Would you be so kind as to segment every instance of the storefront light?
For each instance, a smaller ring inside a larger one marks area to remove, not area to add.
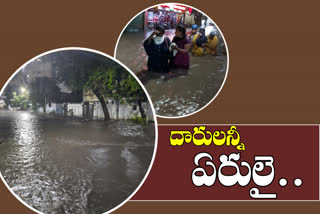
[[[176,5],[174,5],[174,8],[180,10],[185,11],[186,9],[187,8],[182,6]]]
[[[186,11],[187,8],[183,6],[175,4],[169,3],[167,4],[166,4],[158,6],[158,10],[159,9],[165,10],[164,9],[168,11],[181,12]]]

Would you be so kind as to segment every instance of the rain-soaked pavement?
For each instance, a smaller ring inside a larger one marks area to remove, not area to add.
[[[190,55],[190,69],[187,73],[183,72],[172,76],[152,73],[144,70],[146,70],[147,57],[142,44],[145,39],[150,35],[151,31],[146,32],[127,32],[123,33],[119,41],[116,52],[116,58],[127,66],[136,74],[137,74],[144,84],[153,102],[157,114],[163,116],[182,116],[196,111],[204,106],[212,100],[219,90],[225,78],[227,65],[227,56],[223,53],[216,56],[203,56],[199,57]],[[166,35],[172,40],[174,34],[174,30],[167,30]],[[206,31],[208,33],[214,29],[209,27]]]
[[[44,115],[37,115],[29,112],[0,110],[0,169],[3,177],[14,192],[25,202],[40,211],[47,213],[102,213],[116,206],[128,197],[137,187],[145,175],[151,161],[154,149],[155,137],[154,125],[141,125],[131,121],[112,121],[104,123],[103,121],[82,121],[74,119]]]

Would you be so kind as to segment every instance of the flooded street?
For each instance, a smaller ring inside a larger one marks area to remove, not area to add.
[[[141,125],[131,121],[110,121],[105,123],[101,121],[82,121],[75,119],[36,114],[20,111],[10,111],[0,110],[0,169],[3,177],[14,192],[25,202],[40,211],[47,213],[100,213],[105,212],[119,204],[129,196],[141,182],[146,173],[153,155],[155,136],[154,124]]]
[[[218,54],[218,56],[213,56],[209,55],[203,56],[192,56],[190,53],[190,69],[187,73],[183,72],[172,76],[152,73],[147,71],[147,57],[142,44],[145,39],[150,35],[151,31],[149,32],[124,32],[119,41],[116,54],[116,58],[126,65],[136,74],[137,74],[144,84],[153,102],[157,114],[163,116],[182,116],[196,111],[204,106],[213,99],[219,90],[225,78],[227,66],[227,56],[224,54]],[[166,35],[172,40],[175,30],[166,30]],[[206,30],[207,34],[212,30],[211,28]]]

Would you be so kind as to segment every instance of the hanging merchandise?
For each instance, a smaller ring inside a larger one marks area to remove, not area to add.
[[[190,25],[195,24],[194,14],[190,14],[188,11],[186,14],[185,12],[185,25],[188,26],[192,26]]]

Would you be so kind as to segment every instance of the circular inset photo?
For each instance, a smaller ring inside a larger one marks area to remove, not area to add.
[[[64,48],[47,52],[32,59],[19,68],[7,82],[0,92],[0,165],[1,177],[11,192],[23,203],[31,209],[37,212],[50,213],[98,213],[111,212],[127,201],[141,186],[150,170],[154,158],[156,147],[157,134],[155,113],[149,97],[140,82],[126,67],[116,60],[100,52],[83,48]]]
[[[207,105],[217,96],[225,81],[228,69],[228,51],[226,43],[222,34],[216,24],[206,15],[197,9],[187,5],[179,4],[169,3],[152,6],[141,12],[131,19],[122,32],[118,40],[115,50],[115,57],[131,69],[135,74],[143,83],[151,98],[154,105],[157,116],[168,118],[176,118],[186,116],[199,111]]]

